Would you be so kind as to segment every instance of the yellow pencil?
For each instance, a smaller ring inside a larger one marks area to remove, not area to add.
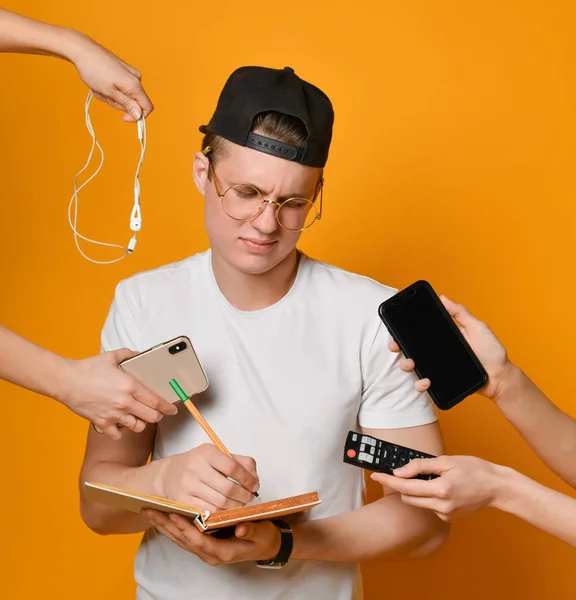
[[[190,399],[186,399],[183,403],[191,414],[192,414],[197,421],[199,423],[215,445],[224,453],[232,459],[232,456],[203,417],[195,406]]]

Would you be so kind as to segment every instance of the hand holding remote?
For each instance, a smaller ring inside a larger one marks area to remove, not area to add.
[[[401,494],[402,501],[410,505],[431,510],[445,522],[487,506],[493,505],[497,498],[500,481],[505,469],[481,459],[469,456],[443,456],[430,459],[417,459],[394,471],[393,475],[382,473],[372,473],[371,478],[384,486]],[[415,479],[423,475],[435,475],[434,481],[419,481]]]

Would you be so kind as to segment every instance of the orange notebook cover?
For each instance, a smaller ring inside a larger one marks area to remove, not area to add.
[[[175,513],[190,518],[200,531],[208,532],[235,525],[242,522],[270,519],[297,513],[307,510],[321,503],[317,492],[313,492],[250,505],[211,513],[164,498],[121,489],[103,484],[92,482],[85,482],[86,495],[88,500],[107,505],[119,509],[139,513],[146,508],[157,510],[166,513]]]

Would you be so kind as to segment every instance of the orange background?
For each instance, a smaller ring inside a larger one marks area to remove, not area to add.
[[[84,31],[143,71],[145,85],[157,107],[148,124],[149,147],[141,177],[144,226],[136,253],[115,266],[96,266],[79,257],[66,220],[74,173],[84,164],[91,141],[82,122],[86,90],[69,63],[43,57],[0,56],[0,196],[0,321],[38,343],[69,356],[82,357],[99,352],[99,332],[119,279],[173,261],[206,248],[201,202],[191,179],[191,159],[201,140],[196,127],[209,118],[224,80],[234,68],[246,64],[289,65],[330,94],[336,109],[335,135],[327,172],[323,221],[303,236],[301,247],[313,256],[401,288],[422,277],[490,323],[515,359],[562,408],[574,414],[575,257],[576,189],[573,176],[575,147],[574,4],[568,1],[382,1],[345,3],[297,1],[279,4],[261,1],[122,3],[105,0],[95,3],[5,1],[6,8]],[[1,383],[2,531],[1,590],[4,598],[129,598],[133,592],[132,563],[139,536],[98,537],[83,526],[78,513],[77,480],[87,424],[53,401]],[[364,566],[366,600],[395,597],[453,600],[491,598],[565,599],[574,597],[574,550],[507,515],[487,511],[456,523],[449,541],[437,556],[411,563],[372,563]],[[139,155],[135,127],[123,124],[119,113],[94,102],[91,117],[107,157],[102,173],[81,195],[80,229],[100,239],[127,244],[133,172]],[[535,458],[489,401],[474,397],[440,417],[449,453],[469,453],[509,465],[559,490],[570,491]]]

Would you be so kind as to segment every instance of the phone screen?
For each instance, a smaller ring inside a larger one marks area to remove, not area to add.
[[[393,337],[401,347],[405,356],[414,360],[419,378],[428,378],[432,381],[429,392],[436,405],[443,410],[449,408],[484,386],[487,380],[487,375],[470,347],[458,331],[452,319],[431,287],[427,282],[417,282],[382,304],[380,308],[380,315]]]

